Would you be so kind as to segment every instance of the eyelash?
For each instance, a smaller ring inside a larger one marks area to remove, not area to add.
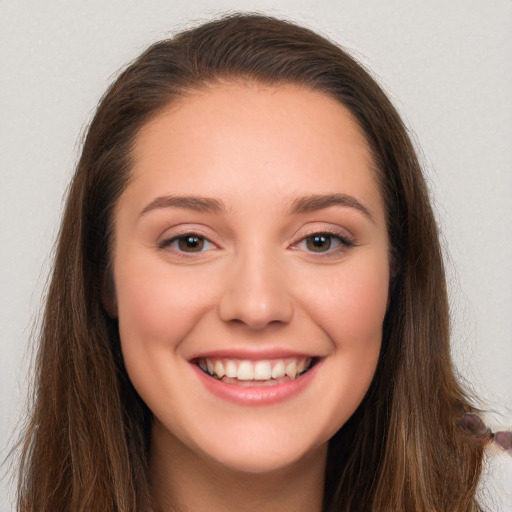
[[[309,239],[310,240],[316,237],[325,237],[329,239],[329,245],[326,251],[320,251],[306,250],[307,253],[313,255],[318,258],[324,258],[336,256],[355,246],[355,241],[335,231],[323,230],[325,231],[315,231],[310,233],[303,237],[291,247],[294,249],[298,249],[301,244],[307,244]],[[332,247],[333,240],[338,242],[338,246]]]
[[[187,238],[190,239],[194,238],[200,240],[202,244],[207,243],[216,248],[216,245],[206,237],[197,233],[193,232],[185,232],[187,233],[180,234],[164,240],[157,245],[161,249],[172,248],[172,245],[181,241],[185,241]],[[184,251],[174,247],[174,251],[178,254],[183,257],[187,257],[188,255],[199,254],[206,251],[202,249],[197,251]]]
[[[305,252],[323,258],[339,254],[356,245],[353,240],[334,231],[324,230],[326,231],[315,231],[310,233],[303,237],[296,243],[291,246],[292,249],[299,249],[302,244],[306,244]],[[164,240],[157,245],[161,249],[172,248],[173,244],[178,244],[183,241],[194,238],[199,240],[203,244],[209,244],[213,248],[205,248],[201,247],[199,251],[184,251],[177,247],[174,248],[175,253],[180,255],[180,257],[187,257],[191,255],[200,254],[216,248],[216,244],[204,236],[194,232],[186,232]],[[329,245],[326,250],[322,251],[307,250],[307,243],[315,237],[326,237],[329,241]],[[332,248],[333,241],[338,242],[338,245]]]

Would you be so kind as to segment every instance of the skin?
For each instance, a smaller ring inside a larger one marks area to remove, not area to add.
[[[159,508],[167,510],[177,503],[185,510],[320,511],[328,439],[350,418],[368,389],[376,368],[389,289],[389,247],[382,199],[373,174],[370,153],[361,130],[346,108],[325,94],[293,86],[266,87],[242,83],[222,83],[194,93],[171,106],[140,130],[134,150],[133,178],[120,198],[115,218],[114,271],[115,295],[110,298],[110,313],[118,318],[124,360],[133,384],[154,415],[150,464],[153,489]],[[254,352],[276,350],[316,356],[320,362],[313,377],[301,392],[279,403],[252,405],[234,403],[214,395],[202,385],[192,358],[217,350]],[[292,211],[299,198],[312,195],[339,194],[352,199],[345,203]],[[223,208],[198,211],[188,202],[172,205],[161,197],[196,196],[222,202]],[[192,252],[176,238],[191,233],[201,237],[202,251]],[[320,250],[310,242],[314,233],[330,233]]]

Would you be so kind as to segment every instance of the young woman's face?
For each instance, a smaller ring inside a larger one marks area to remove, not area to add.
[[[238,84],[212,86],[171,106],[143,128],[136,141],[132,179],[120,199],[115,219],[114,273],[115,293],[110,309],[118,317],[123,355],[131,381],[154,415],[152,447],[169,447],[192,459],[216,461],[226,468],[254,473],[292,466],[310,456],[324,457],[328,439],[345,423],[362,401],[374,374],[380,349],[382,326],[387,306],[389,277],[388,239],[382,199],[373,174],[370,153],[361,130],[344,106],[324,94],[292,86],[268,87]]]

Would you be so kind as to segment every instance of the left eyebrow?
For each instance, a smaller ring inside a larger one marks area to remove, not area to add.
[[[346,194],[315,194],[297,198],[292,202],[291,209],[291,214],[297,214],[310,212],[334,206],[352,208],[358,210],[375,223],[375,220],[370,210],[354,197]]]

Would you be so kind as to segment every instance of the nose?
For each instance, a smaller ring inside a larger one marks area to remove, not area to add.
[[[227,281],[219,306],[219,315],[223,321],[241,323],[253,330],[263,329],[270,324],[284,324],[289,323],[293,316],[294,310],[293,300],[288,291],[288,287],[283,270],[270,255],[260,254],[245,258],[239,258],[230,270],[230,277]]]

